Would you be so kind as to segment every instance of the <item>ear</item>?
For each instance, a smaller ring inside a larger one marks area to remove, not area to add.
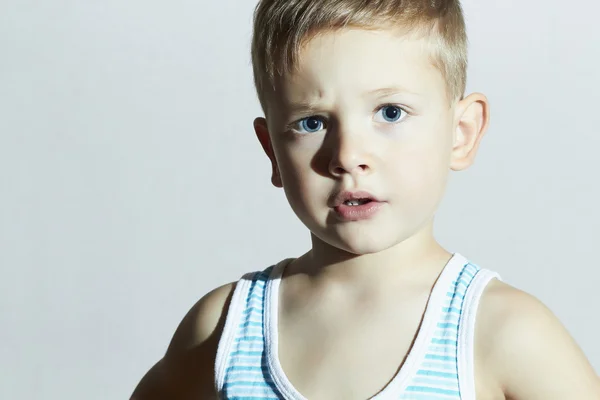
[[[481,141],[489,125],[489,102],[485,95],[478,93],[473,93],[457,103],[455,118],[456,126],[450,168],[455,171],[460,171],[465,169],[472,165],[478,150]]]
[[[272,183],[275,187],[281,188],[283,187],[276,158],[273,149],[267,125],[266,118],[256,118],[254,121],[254,129],[257,137],[263,149],[271,162],[272,168],[272,175],[271,179]]]

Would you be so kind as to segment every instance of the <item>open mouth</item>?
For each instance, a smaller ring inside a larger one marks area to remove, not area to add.
[[[366,192],[359,192],[351,193],[347,192],[339,195],[334,204],[334,211],[340,220],[346,222],[367,220],[376,215],[383,206],[385,202],[383,202]]]
[[[373,200],[366,198],[362,199],[347,200],[342,203],[347,206],[358,206],[366,204],[372,202]]]

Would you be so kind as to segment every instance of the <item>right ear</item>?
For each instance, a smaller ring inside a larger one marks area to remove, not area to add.
[[[253,123],[255,132],[258,139],[263,149],[271,162],[272,168],[272,175],[271,179],[272,183],[275,187],[281,188],[283,187],[276,158],[273,149],[267,125],[267,122],[265,118],[256,118]]]

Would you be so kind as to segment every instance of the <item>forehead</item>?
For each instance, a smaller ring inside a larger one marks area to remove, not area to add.
[[[401,88],[403,92],[429,97],[445,96],[446,83],[442,75],[432,62],[432,46],[428,38],[402,34],[388,30],[343,29],[317,35],[306,42],[298,55],[296,68],[279,82],[279,101],[285,103],[324,101],[337,96],[348,98],[358,94],[371,92],[386,88]]]

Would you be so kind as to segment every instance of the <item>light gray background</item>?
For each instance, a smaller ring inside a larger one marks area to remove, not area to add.
[[[248,50],[254,1],[237,0],[201,1],[44,1],[2,0],[0,10],[0,399],[125,399],[147,369],[161,357],[178,322],[196,300],[213,287],[238,278],[244,271],[261,269],[284,257],[300,255],[309,245],[308,234],[289,209],[282,192],[269,185],[269,167],[250,125],[260,111],[253,91]],[[595,17],[600,10],[595,1],[572,0],[566,8],[562,1],[520,0],[489,1],[465,0],[471,43],[469,89],[486,92],[493,106],[493,121],[474,168],[454,175],[438,218],[437,235],[450,251],[459,251],[481,266],[499,271],[506,281],[539,297],[555,312],[575,337],[596,368],[600,370],[600,274],[597,253],[600,224],[598,179],[600,138],[599,55],[600,29]]]

